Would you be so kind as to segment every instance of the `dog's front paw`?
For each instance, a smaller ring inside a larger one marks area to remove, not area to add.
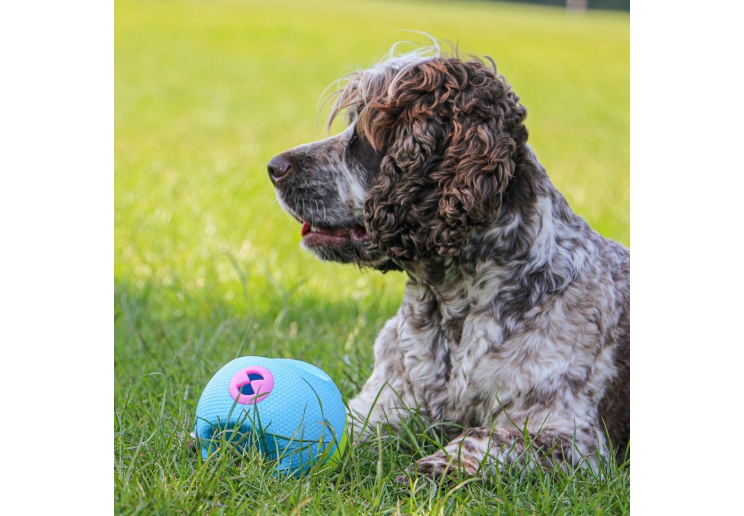
[[[476,459],[470,456],[465,455],[455,456],[449,456],[444,450],[440,450],[435,453],[419,460],[405,470],[409,475],[417,473],[434,479],[438,479],[444,476],[452,476],[458,474],[465,476],[470,476],[475,475],[478,471],[478,463]],[[402,474],[395,478],[397,483],[406,483],[408,479],[406,474]]]

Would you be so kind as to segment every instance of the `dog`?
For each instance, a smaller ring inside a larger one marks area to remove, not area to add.
[[[440,54],[438,47],[386,58],[370,68],[347,76],[334,101],[329,124],[343,112],[349,127],[336,136],[289,150],[272,158],[267,167],[280,205],[301,224],[302,246],[319,258],[383,271],[402,271],[409,277],[399,311],[384,326],[374,344],[374,371],[358,395],[348,403],[356,439],[364,439],[380,423],[395,432],[414,408],[434,422],[453,423],[447,446],[408,468],[433,477],[452,473],[483,474],[516,462],[547,467],[596,466],[604,459],[618,460],[629,453],[630,415],[630,249],[600,235],[570,208],[527,143],[526,110],[491,59]]]

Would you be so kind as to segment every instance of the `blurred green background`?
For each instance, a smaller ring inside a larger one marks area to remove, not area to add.
[[[401,273],[382,274],[319,261],[299,249],[300,226],[278,207],[265,163],[274,155],[296,145],[325,137],[324,119],[318,108],[323,90],[343,73],[362,67],[384,54],[394,42],[415,37],[401,29],[419,30],[458,43],[463,51],[491,55],[528,109],[529,141],[553,180],[575,210],[603,235],[629,245],[629,26],[627,13],[591,11],[575,15],[562,9],[484,2],[294,1],[155,2],[118,0],[115,5],[115,282],[117,381],[126,381],[155,367],[152,354],[170,357],[173,349],[223,325],[206,356],[214,368],[236,352],[234,340],[246,340],[243,352],[294,357],[314,362],[341,378],[340,363],[353,350],[363,353],[362,368],[368,368],[374,334],[399,303],[405,279]],[[135,360],[145,341],[147,360]],[[179,335],[167,345],[168,331]]]
[[[133,438],[159,429],[168,432],[189,427],[199,393],[213,373],[234,356],[251,354],[295,358],[316,364],[334,377],[345,396],[352,396],[371,370],[373,337],[399,305],[405,280],[401,273],[382,274],[316,260],[299,249],[300,226],[278,206],[265,167],[270,157],[291,147],[325,137],[323,116],[317,107],[325,88],[342,74],[363,67],[384,54],[394,42],[413,37],[405,29],[419,30],[458,43],[462,52],[491,55],[528,110],[529,142],[570,205],[602,234],[629,246],[629,14],[609,11],[568,12],[564,9],[488,2],[360,1],[115,1],[115,397],[117,461],[131,475],[128,450],[134,446],[155,460],[162,450]]]

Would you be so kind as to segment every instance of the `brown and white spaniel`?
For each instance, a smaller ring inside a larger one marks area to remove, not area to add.
[[[433,421],[450,422],[468,430],[452,437],[445,449],[418,461],[418,472],[434,476],[459,469],[470,474],[489,472],[503,463],[597,465],[599,458],[627,452],[629,440],[630,250],[601,236],[573,212],[527,144],[526,111],[491,59],[444,57],[436,49],[428,55],[423,50],[389,59],[348,77],[336,99],[331,119],[345,111],[348,128],[336,136],[289,150],[271,159],[268,170],[281,205],[302,224],[302,246],[320,258],[386,271],[402,270],[409,278],[400,310],[384,327],[374,343],[375,371],[349,406],[357,439],[381,422],[394,430],[414,407]]]

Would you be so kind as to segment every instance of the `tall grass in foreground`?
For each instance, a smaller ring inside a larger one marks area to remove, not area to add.
[[[298,250],[299,225],[279,209],[264,167],[269,158],[282,150],[323,136],[316,103],[325,87],[342,74],[383,54],[393,42],[411,36],[397,29],[416,29],[458,42],[464,51],[491,55],[529,109],[530,142],[556,184],[574,208],[604,235],[629,244],[629,65],[628,16],[617,12],[568,16],[564,10],[481,2],[257,2],[158,2],[117,0],[115,25],[115,422],[115,511],[128,514],[363,513],[572,514],[628,513],[629,476],[627,467],[613,467],[602,479],[585,472],[510,471],[490,481],[440,484],[421,478],[403,486],[391,482],[410,462],[433,451],[441,437],[423,421],[413,420],[410,432],[370,441],[352,450],[337,472],[317,472],[301,480],[274,477],[258,456],[222,454],[219,460],[204,462],[176,437],[190,430],[199,395],[211,376],[230,359],[243,355],[294,358],[311,362],[332,376],[346,398],[354,395],[372,370],[371,345],[378,330],[399,304],[405,278],[396,272],[385,275],[317,261]]]

